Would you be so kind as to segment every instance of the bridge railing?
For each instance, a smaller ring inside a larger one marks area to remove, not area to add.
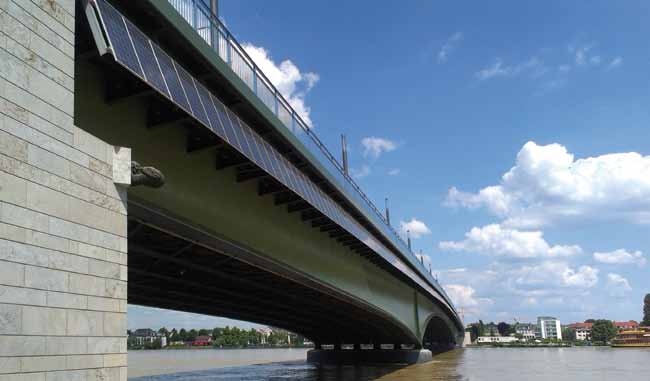
[[[167,0],[176,10],[195,30],[207,44],[217,52],[219,56],[256,95],[259,99],[283,124],[292,134],[300,140],[334,179],[337,184],[370,221],[404,253],[412,264],[420,269],[422,274],[449,300],[444,290],[433,277],[430,272],[410,249],[404,240],[388,222],[383,214],[363,191],[360,187],[344,170],[342,165],[315,134],[307,123],[300,116],[255,63],[220,20],[214,15],[202,0]]]

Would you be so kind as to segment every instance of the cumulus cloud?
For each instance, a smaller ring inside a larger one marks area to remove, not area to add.
[[[370,157],[376,159],[382,154],[388,152],[394,151],[397,147],[396,143],[388,139],[371,136],[372,137],[366,137],[361,140],[361,143],[363,147],[363,153],[364,157]]]
[[[640,251],[629,252],[624,249],[619,249],[609,252],[597,252],[593,253],[593,258],[597,261],[602,263],[611,264],[636,264],[639,266],[644,266],[646,262],[642,252]]]
[[[478,305],[478,302],[474,295],[475,293],[474,288],[467,286],[455,284],[449,284],[443,286],[445,290],[451,299],[454,304],[456,308],[471,307]]]
[[[556,221],[569,219],[602,218],[613,220],[626,220],[638,223],[650,223],[650,156],[643,156],[635,152],[609,154],[577,160],[560,144],[539,145],[534,142],[527,142],[517,154],[515,166],[503,175],[499,184],[486,187],[475,193],[465,193],[452,186],[445,202],[446,206],[472,209],[483,207],[505,220],[503,224],[510,227],[527,228],[539,227]]]
[[[609,273],[607,276],[607,285],[610,295],[617,297],[623,297],[627,293],[632,290],[632,289],[627,279],[620,275],[615,273]]]
[[[492,224],[482,227],[475,227],[465,234],[465,239],[462,241],[444,241],[439,244],[440,249],[444,250],[477,253],[490,256],[520,258],[565,257],[582,254],[582,249],[578,245],[549,245],[543,237],[542,231],[522,231],[505,228],[498,224]]]
[[[277,64],[272,58],[268,50],[262,47],[256,46],[250,43],[244,43],[243,48],[278,90],[285,98],[303,120],[309,127],[313,126],[310,116],[310,107],[306,105],[305,98],[308,92],[313,88],[320,78],[318,74],[311,72],[302,72],[291,60],[287,59]]]
[[[463,34],[460,32],[456,32],[448,38],[441,48],[438,53],[437,60],[438,58],[438,63],[444,63],[448,60],[449,56],[456,47],[463,39]]]
[[[409,222],[400,221],[401,230],[404,235],[406,235],[407,231],[410,232],[410,237],[416,239],[421,237],[424,235],[432,234],[430,230],[425,223],[413,217]]]
[[[566,262],[560,261],[545,261],[541,263],[529,266],[524,266],[511,272],[512,278],[517,285],[527,287],[533,286],[558,287],[589,288],[593,287],[597,284],[599,270],[593,267],[585,265],[575,268],[570,267]]]
[[[394,168],[396,169],[392,169],[387,172],[388,175],[391,176],[395,176],[399,174],[401,172],[399,168]]]

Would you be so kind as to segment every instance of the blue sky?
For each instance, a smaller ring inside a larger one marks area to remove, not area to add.
[[[379,205],[389,196],[394,225],[405,222],[417,236],[413,247],[422,251],[469,321],[480,318],[487,320],[533,320],[538,314],[555,315],[568,322],[594,317],[640,320],[642,296],[649,291],[648,268],[650,209],[650,49],[646,41],[650,31],[646,18],[650,4],[641,1],[507,2],[352,1],[284,2],[221,0],[221,16],[246,49],[334,152],[339,151],[339,134],[346,133],[350,150],[350,162],[359,183]],[[146,308],[130,309],[129,326],[160,325],[173,314],[157,313],[152,321],[145,317]],[[198,321],[173,313],[175,321]]]

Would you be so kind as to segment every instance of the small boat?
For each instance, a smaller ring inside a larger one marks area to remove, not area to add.
[[[634,330],[625,330],[618,333],[616,337],[612,339],[611,346],[614,347],[646,347],[650,348],[650,327],[640,327]]]

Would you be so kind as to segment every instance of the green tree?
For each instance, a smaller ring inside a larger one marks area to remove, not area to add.
[[[644,314],[641,324],[645,326],[650,326],[650,294],[646,294],[644,300],[644,306],[643,310]]]
[[[497,329],[500,335],[503,336],[508,336],[510,332],[510,325],[504,322],[501,322],[497,324]]]
[[[165,327],[163,327],[159,329],[158,332],[159,333],[163,335],[167,338],[169,338],[170,333],[169,332]]]
[[[189,341],[194,341],[198,335],[198,331],[194,329],[192,329],[187,333],[187,337],[186,340]]]
[[[479,320],[478,331],[478,336],[485,336],[485,326],[482,320]]]
[[[575,342],[576,340],[576,331],[573,329],[567,327],[562,329],[562,340],[564,341],[571,342]]]
[[[469,329],[470,334],[470,338],[472,342],[475,342],[480,335],[479,334],[479,327],[478,323],[475,323],[471,325]]]
[[[588,319],[583,322],[585,323],[593,323],[597,320],[593,319]]]
[[[198,332],[198,336],[210,336],[212,332],[206,329],[200,329]]]
[[[612,322],[608,320],[600,319],[601,320],[596,320],[593,324],[591,333],[592,341],[600,343],[605,344],[611,340],[618,333]]]
[[[178,334],[178,341],[182,341],[184,342],[188,340],[189,340],[188,337],[187,331],[183,328],[181,328]]]

